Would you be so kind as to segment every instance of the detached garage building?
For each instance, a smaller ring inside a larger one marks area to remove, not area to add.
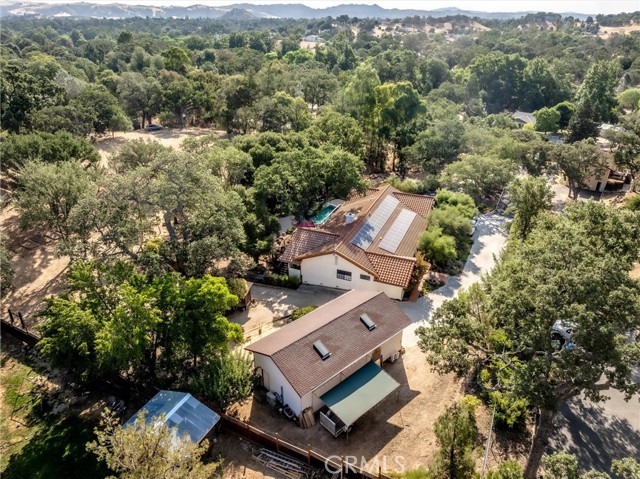
[[[382,292],[352,290],[245,348],[254,354],[255,364],[265,388],[281,395],[283,403],[288,404],[298,417],[305,409],[310,408],[315,412],[326,406],[347,428],[400,385],[380,367],[384,361],[398,359],[402,345],[402,331],[412,323],[395,302],[391,300]]]

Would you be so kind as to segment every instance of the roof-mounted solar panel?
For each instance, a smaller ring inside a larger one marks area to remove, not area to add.
[[[374,240],[375,238],[382,229],[400,202],[394,196],[387,196],[383,201],[370,216],[357,234],[352,240],[352,244],[366,250]]]
[[[396,252],[400,244],[404,238],[415,218],[417,216],[415,212],[404,208],[399,214],[381,242],[380,242],[379,247],[392,253]]]
[[[366,313],[365,313],[361,315],[360,316],[360,320],[370,332],[376,328],[376,325]]]
[[[331,355],[331,354],[324,344],[323,344],[321,340],[319,340],[313,343],[313,347],[323,361],[327,360]]]

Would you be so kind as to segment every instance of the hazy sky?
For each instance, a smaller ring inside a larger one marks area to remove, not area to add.
[[[614,0],[610,1],[596,0],[257,0],[253,1],[249,0],[83,0],[89,3],[118,3],[136,5],[150,5],[161,6],[172,5],[187,6],[197,4],[215,6],[223,6],[235,3],[272,4],[301,3],[315,8],[319,8],[342,4],[377,4],[386,8],[411,8],[427,10],[454,6],[462,9],[484,11],[529,11],[594,13],[610,13],[629,12],[640,10],[640,0]],[[42,0],[48,3],[78,3],[74,0]]]

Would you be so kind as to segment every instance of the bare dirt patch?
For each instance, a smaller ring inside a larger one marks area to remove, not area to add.
[[[11,265],[15,273],[12,290],[2,298],[2,314],[4,318],[8,318],[8,308],[15,313],[21,312],[28,327],[32,327],[36,322],[34,315],[42,308],[44,298],[61,292],[64,288],[65,273],[69,263],[68,257],[59,257],[55,250],[55,240],[44,234],[31,231],[25,232],[19,229],[17,212],[11,206],[3,209],[0,215],[1,221],[1,229],[8,239],[8,247],[13,253],[11,260]]]
[[[598,35],[599,36],[606,39],[612,35],[617,34],[625,35],[634,32],[640,31],[640,24],[633,24],[625,26],[617,27],[612,27],[606,26],[608,27],[601,26],[599,30]]]
[[[278,474],[251,457],[251,453],[245,448],[249,443],[244,439],[231,432],[226,431],[218,436],[216,445],[211,449],[214,455],[218,454],[222,456],[222,475],[223,479],[256,479],[269,478],[288,479]]]
[[[164,146],[179,149],[183,140],[187,138],[195,138],[211,134],[215,134],[220,139],[227,138],[226,132],[219,130],[200,128],[174,129],[166,128],[162,130],[149,132],[142,130],[116,133],[114,137],[105,137],[98,140],[95,145],[102,158],[102,165],[107,166],[109,157],[114,154],[125,144],[129,141],[137,139],[142,139],[146,141],[155,141]]]
[[[630,275],[632,279],[640,280],[640,263],[637,263],[634,268],[630,273]]]

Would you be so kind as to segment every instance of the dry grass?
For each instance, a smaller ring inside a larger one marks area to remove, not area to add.
[[[55,250],[56,242],[50,234],[36,231],[25,231],[20,228],[18,212],[10,204],[0,211],[0,230],[8,239],[7,246],[13,253],[11,264],[15,274],[12,290],[2,298],[2,317],[7,317],[7,310],[11,309],[14,313],[21,312],[29,328],[36,324],[35,314],[43,308],[43,301],[46,297],[61,293],[64,289],[64,281],[69,261],[68,257],[59,257]],[[108,159],[128,142],[134,139],[143,139],[154,140],[165,146],[179,148],[184,139],[214,134],[223,139],[225,133],[217,130],[203,129],[166,129],[156,132],[137,131],[122,133],[117,133],[115,137],[106,137],[99,140],[95,145],[102,158],[102,165],[108,168]]]
[[[599,30],[598,35],[599,36],[606,39],[612,35],[617,34],[625,35],[634,32],[640,31],[640,24],[634,24],[618,27],[608,27],[601,26]]]

